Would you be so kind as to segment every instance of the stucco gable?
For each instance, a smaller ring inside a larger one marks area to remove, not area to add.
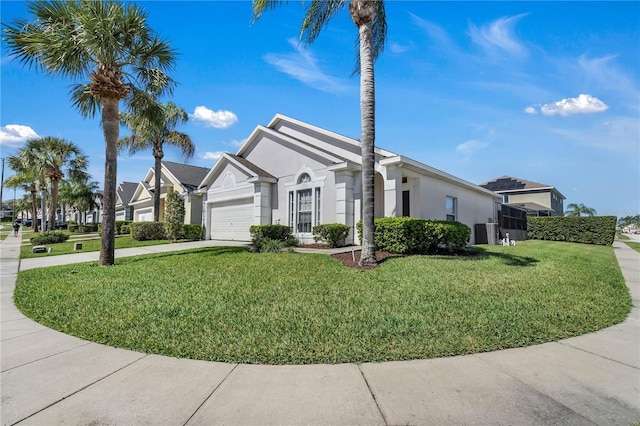
[[[215,186],[222,186],[222,181],[227,174],[231,173],[234,177],[234,181],[250,181],[252,182],[260,180],[270,182],[277,182],[276,178],[267,172],[252,163],[248,160],[239,156],[227,153],[223,153],[221,157],[200,183],[199,188],[209,188]]]
[[[151,199],[153,198],[150,185],[146,182],[140,182],[137,187],[133,195],[129,204],[133,204],[140,201]]]

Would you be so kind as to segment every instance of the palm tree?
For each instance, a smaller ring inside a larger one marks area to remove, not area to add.
[[[82,215],[82,224],[85,225],[87,212],[96,206],[96,200],[99,196],[99,192],[98,190],[99,186],[98,182],[86,180],[84,181],[78,181],[73,184],[73,204]],[[103,226],[103,232],[104,230],[104,224]]]
[[[37,179],[30,171],[26,171],[21,168],[22,164],[15,156],[13,157],[9,157],[9,166],[17,173],[5,180],[5,185],[10,188],[18,188],[29,193],[31,199],[30,203],[32,223],[32,228],[34,232],[38,232],[37,219]]]
[[[164,104],[157,104],[157,114],[152,115],[152,119],[147,118],[150,114],[140,114],[136,112],[121,113],[121,122],[131,130],[132,135],[122,138],[118,143],[119,148],[128,148],[130,155],[140,151],[151,148],[155,161],[154,168],[155,172],[154,193],[154,221],[158,223],[160,212],[161,180],[162,160],[164,156],[163,145],[168,144],[178,147],[184,154],[185,160],[193,156],[196,147],[188,135],[174,130],[177,125],[187,123],[188,115],[184,110],[173,103]]]
[[[45,137],[27,140],[25,146],[20,149],[25,151],[26,160],[35,168],[40,175],[44,176],[45,180],[50,186],[50,196],[48,218],[48,230],[54,230],[55,226],[57,206],[57,200],[60,182],[65,175],[65,171],[72,180],[85,179],[89,178],[85,170],[87,166],[87,159],[82,153],[79,147],[71,142],[62,139],[51,137]]]
[[[101,121],[105,142],[104,218],[99,265],[114,265],[116,184],[117,168],[117,142],[119,138],[119,102],[124,99],[128,107],[137,107],[142,102],[137,95],[141,89],[159,96],[171,91],[175,83],[164,73],[172,67],[175,59],[175,52],[148,27],[145,13],[135,5],[109,1],[87,0],[79,1],[54,0],[29,2],[28,9],[34,20],[19,19],[4,27],[6,47],[23,63],[35,67],[50,75],[60,75],[91,82],[74,85],[71,91],[72,104],[86,117],[94,115],[101,110]]]
[[[595,209],[588,207],[583,204],[578,204],[572,203],[567,206],[569,210],[565,211],[565,216],[575,217],[579,217],[583,214],[586,216],[594,216],[597,214]]]
[[[319,35],[321,31],[338,12],[348,5],[351,18],[358,29],[358,47],[356,70],[360,75],[361,144],[362,166],[363,218],[362,249],[360,265],[371,265],[377,263],[375,255],[374,228],[375,133],[375,102],[374,61],[382,53],[386,39],[387,29],[384,4],[383,0],[310,0],[301,27],[300,38],[307,44],[312,43]],[[253,0],[252,4],[254,20],[259,19],[265,10],[279,6],[282,2],[278,0]]]

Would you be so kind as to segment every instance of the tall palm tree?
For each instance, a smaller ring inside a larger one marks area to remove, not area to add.
[[[375,102],[374,61],[382,53],[386,39],[387,29],[384,4],[383,0],[311,0],[308,4],[301,28],[300,38],[307,44],[312,43],[335,15],[347,5],[352,19],[358,30],[358,46],[356,70],[360,75],[361,144],[362,161],[363,225],[363,238],[360,265],[371,265],[377,263],[375,255],[374,228],[375,133]],[[259,19],[265,10],[279,6],[283,2],[278,0],[253,0],[252,4],[254,20]]]
[[[96,205],[96,200],[99,196],[99,190],[98,192],[99,184],[95,181],[89,181],[88,179],[83,181],[80,180],[73,183],[72,195],[73,205],[82,215],[82,224],[86,224],[87,211],[93,209]]]
[[[5,185],[10,188],[18,188],[30,194],[30,204],[32,223],[32,228],[34,232],[38,232],[37,217],[37,179],[33,173],[22,169],[22,163],[14,156],[9,157],[9,166],[17,173],[5,180]]]
[[[174,64],[175,53],[167,42],[163,41],[148,27],[145,12],[134,4],[123,4],[111,1],[89,0],[29,1],[28,8],[33,20],[19,19],[4,27],[6,45],[9,51],[24,64],[38,68],[47,74],[79,79],[90,82],[73,85],[71,92],[72,103],[85,116],[94,116],[100,110],[105,143],[104,218],[99,265],[114,265],[116,184],[117,170],[117,142],[119,138],[119,105],[121,100],[125,100],[127,106],[131,107],[142,102],[136,95],[141,90],[151,92],[158,96],[171,91],[175,83],[166,73]]]
[[[85,171],[87,164],[87,160],[78,146],[66,140],[53,137],[46,137],[42,138],[29,139],[21,150],[25,151],[26,159],[45,180],[50,186],[50,195],[47,230],[54,230],[55,226],[59,185],[66,172],[67,176],[72,180],[87,179],[88,175]]]
[[[121,114],[121,122],[130,129],[132,135],[122,138],[118,143],[119,148],[128,148],[130,155],[140,151],[151,148],[155,161],[154,168],[155,172],[154,191],[154,221],[158,223],[160,212],[161,180],[162,160],[164,156],[163,145],[168,144],[178,147],[184,154],[185,160],[193,156],[196,147],[188,135],[175,130],[175,126],[188,122],[188,114],[172,102],[165,104],[157,104],[157,112],[149,119],[149,114],[141,114],[137,111]]]
[[[588,216],[594,216],[597,214],[595,209],[586,206],[583,204],[570,203],[567,207],[568,208],[565,212],[565,216],[575,217],[579,217],[583,215]]]

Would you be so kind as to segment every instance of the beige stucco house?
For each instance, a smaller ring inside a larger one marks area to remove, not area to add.
[[[498,194],[502,197],[502,201],[504,205],[521,208],[526,210],[529,216],[564,216],[564,211],[563,204],[565,197],[553,186],[530,181],[509,176],[503,176],[494,180],[479,185]]]
[[[206,168],[167,161],[162,161],[160,211],[159,220],[164,221],[164,202],[167,192],[176,191],[182,196],[185,206],[185,224],[202,224],[202,194],[196,190],[210,169]],[[153,201],[155,171],[152,166],[143,180],[138,184],[128,205],[133,206],[132,219],[137,222],[144,221],[152,221],[154,216]]]
[[[315,225],[327,223],[342,223],[352,227],[347,243],[358,243],[355,226],[361,218],[362,197],[361,182],[361,150],[359,141],[279,114],[266,126],[258,125],[235,154],[224,153],[202,182],[199,189],[205,194],[203,205],[203,220],[206,238],[228,240],[250,240],[249,229],[250,225],[279,223],[290,226],[301,243],[312,242],[312,229]],[[375,217],[408,216],[444,220],[457,220],[474,228],[475,223],[495,222],[500,196],[484,188],[411,159],[377,147],[376,151],[375,202]]]

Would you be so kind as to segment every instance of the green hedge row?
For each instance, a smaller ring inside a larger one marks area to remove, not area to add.
[[[551,216],[553,217],[528,217],[527,222],[529,239],[575,242],[580,243],[602,245],[610,245],[614,242],[617,217],[613,216],[571,217]]]
[[[332,247],[342,246],[349,233],[350,228],[348,225],[336,223],[331,224],[323,224],[314,226],[312,230],[314,241],[323,243]]]
[[[132,239],[137,241],[160,240],[166,239],[166,235],[164,225],[164,223],[160,222],[133,222],[128,225]]]
[[[260,252],[268,252],[279,251],[284,248],[297,246],[298,242],[297,239],[293,236],[291,228],[285,225],[275,224],[270,225],[254,225],[250,227],[250,233],[254,250]]]
[[[80,225],[76,224],[69,224],[67,229],[71,232],[84,233],[94,232],[98,232],[99,230],[99,224],[97,223],[89,223],[87,224]]]
[[[202,239],[203,229],[202,225],[198,224],[184,224],[183,229],[182,238],[191,241],[197,241]]]
[[[64,242],[69,239],[69,235],[61,231],[45,231],[35,236],[30,238],[31,245],[35,245],[54,244]]]
[[[441,247],[451,251],[461,250],[466,247],[471,235],[471,228],[459,222],[443,221],[404,217],[382,218],[375,219],[375,243],[378,250],[387,251],[392,253],[409,254],[424,254],[432,252]],[[362,222],[360,221],[357,225],[359,236],[362,241]]]

